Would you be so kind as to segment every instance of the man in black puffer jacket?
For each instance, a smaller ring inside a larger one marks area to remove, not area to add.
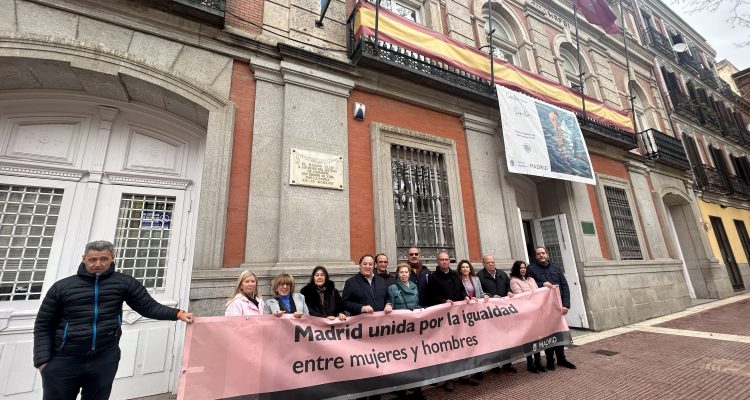
[[[193,314],[162,305],[153,299],[144,287],[133,277],[114,271],[114,246],[108,241],[95,241],[86,245],[83,261],[79,266],[77,274],[58,281],[47,292],[36,318],[34,329],[34,366],[39,369],[42,378],[44,399],[75,399],[82,388],[82,399],[108,399],[120,358],[119,340],[121,335],[122,307],[124,301],[134,310],[145,317],[160,320],[180,320],[192,324]]]

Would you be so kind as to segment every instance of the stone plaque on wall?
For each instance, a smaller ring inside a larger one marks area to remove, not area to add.
[[[322,188],[343,190],[343,156],[334,155],[292,148],[290,159],[290,185],[308,186]]]

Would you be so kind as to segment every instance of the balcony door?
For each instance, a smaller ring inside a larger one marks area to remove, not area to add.
[[[727,269],[727,272],[732,286],[735,291],[739,291],[744,290],[745,287],[729,241],[721,218],[711,216],[710,219],[720,250],[722,258]]]

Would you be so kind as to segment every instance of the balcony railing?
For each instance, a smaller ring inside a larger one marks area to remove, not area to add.
[[[704,164],[693,168],[694,175],[699,186],[703,190],[722,194],[730,194],[731,189],[724,175],[717,169]]]
[[[686,52],[677,53],[678,64],[679,64],[688,69],[696,76],[700,76],[700,72],[702,68],[699,64],[693,57],[692,55]]]
[[[706,84],[715,89],[719,89],[719,84],[716,77],[710,69],[705,68],[701,68],[700,71],[699,76],[702,82],[706,83]]]
[[[741,199],[750,199],[750,185],[743,180],[738,177],[734,175],[729,175],[728,179],[732,193],[732,196]]]
[[[675,54],[672,48],[672,45],[669,39],[665,36],[652,27],[648,27],[646,30],[646,34],[650,39],[651,46],[665,56],[673,60],[675,59]]]
[[[146,0],[146,2],[157,8],[216,26],[223,27],[225,18],[226,0]]]
[[[671,136],[665,134],[655,129],[649,129],[639,133],[644,147],[646,157],[661,163],[683,170],[690,170],[691,167],[683,145],[681,141]]]
[[[626,150],[631,150],[637,148],[638,144],[636,136],[631,133],[597,121],[588,117],[584,119],[582,115],[578,114],[577,115],[583,135],[586,137],[613,145]]]
[[[715,111],[707,105],[703,103],[694,103],[694,107],[698,110],[701,116],[701,123],[718,133],[722,133],[722,129],[717,115]]]
[[[385,71],[392,75],[397,76],[431,87],[454,94],[465,96],[479,100],[495,99],[494,85],[490,85],[489,81],[417,53],[380,40],[376,49],[374,37],[366,35],[355,38],[353,30],[349,28],[349,56],[355,64]]]
[[[701,122],[701,117],[700,112],[697,106],[690,97],[680,92],[670,91],[670,96],[672,97],[672,101],[674,108],[675,112],[679,114],[696,122]]]

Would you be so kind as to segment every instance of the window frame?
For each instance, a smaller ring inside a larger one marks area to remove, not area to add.
[[[394,259],[398,259],[397,249],[395,216],[394,212],[391,167],[392,156],[391,151],[392,145],[400,145],[418,149],[422,149],[443,154],[452,216],[455,255],[457,259],[468,258],[469,252],[465,221],[456,143],[453,139],[446,138],[434,135],[380,123],[371,123],[370,128],[372,151],[373,197],[376,248],[381,249]]]
[[[603,215],[602,221],[604,226],[605,238],[610,255],[613,260],[628,262],[637,262],[650,260],[645,243],[637,205],[629,182],[623,179],[605,175],[596,174],[597,180],[596,190],[597,196],[597,200],[600,210]],[[631,212],[642,257],[641,259],[633,259],[623,260],[617,243],[617,239],[612,221],[609,205],[605,191],[605,186],[624,189]]]

